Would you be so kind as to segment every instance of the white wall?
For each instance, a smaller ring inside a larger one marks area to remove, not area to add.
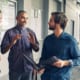
[[[67,32],[71,34],[72,31],[71,30],[70,21],[73,20],[75,21],[74,30],[74,36],[77,40],[78,42],[79,40],[79,27],[80,29],[79,22],[79,17],[80,13],[79,8],[78,9],[75,3],[75,1],[69,0],[67,0],[66,3],[66,14],[68,18],[68,23],[66,29]]]
[[[3,76],[8,74],[9,69],[8,68],[8,53],[4,54],[6,55],[1,55],[0,67],[1,73],[0,72],[0,77],[4,77]]]
[[[15,24],[15,4],[14,3],[16,2],[9,2],[7,3],[6,1],[6,4],[2,4],[2,9],[1,7],[2,11],[2,25],[0,27],[0,34],[1,32],[0,37],[1,41],[0,39],[0,44],[1,46],[1,42],[5,32],[8,30],[6,29],[12,28]],[[8,66],[8,54],[7,53],[3,55],[2,56],[0,51],[1,58],[0,65],[1,74],[0,72],[0,77],[6,75],[8,72],[9,71]]]
[[[49,0],[49,19],[50,17],[52,12],[56,12],[57,10],[57,4],[55,0]],[[52,30],[51,32],[48,28],[48,34],[51,34],[52,32]]]
[[[30,1],[24,0],[24,10],[26,10],[28,14],[29,19],[27,25],[27,27],[31,28],[36,34],[37,37],[40,41],[42,38],[41,34],[42,28],[42,11],[41,6],[42,8],[42,4],[41,0],[34,0],[34,3],[33,0],[28,0]],[[38,6],[38,4],[39,4],[39,5]],[[40,6],[40,4],[41,4],[41,5]]]
[[[26,26],[33,30],[35,33],[40,43],[40,51],[35,54],[35,52],[33,52],[34,56],[33,54],[34,58],[34,59],[37,63],[39,61],[40,55],[39,53],[42,53],[40,52],[42,47],[41,48],[42,42],[41,43],[42,37],[42,0],[33,0],[35,1],[31,0],[24,0],[24,10],[26,10],[28,14],[29,19],[27,25]]]

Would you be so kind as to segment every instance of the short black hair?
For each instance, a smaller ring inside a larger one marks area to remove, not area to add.
[[[20,10],[17,12],[17,16],[18,16],[22,13],[28,13],[24,10]]]
[[[66,16],[63,12],[52,12],[51,14],[54,18],[54,22],[60,24],[61,28],[64,29],[65,29],[66,25],[68,20]]]

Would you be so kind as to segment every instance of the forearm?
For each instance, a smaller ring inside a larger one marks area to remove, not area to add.
[[[10,43],[10,44],[5,47],[6,46],[2,47],[1,51],[3,54],[7,52],[13,45],[13,42]]]
[[[80,58],[75,59],[65,60],[65,66],[76,66],[80,65]]]
[[[80,57],[76,59],[73,59],[69,60],[71,66],[79,66],[80,64]]]
[[[64,66],[68,66],[71,65],[71,61],[69,60],[65,60],[64,62]]]

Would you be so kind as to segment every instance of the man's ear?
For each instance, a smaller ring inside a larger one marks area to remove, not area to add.
[[[59,23],[60,21],[60,16],[56,16],[54,19],[55,23]]]

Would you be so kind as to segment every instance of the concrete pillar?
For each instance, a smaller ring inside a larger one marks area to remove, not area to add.
[[[24,0],[17,0],[17,11],[25,9],[24,8]]]
[[[47,34],[48,36],[48,20],[49,8],[49,0],[43,0],[43,4],[42,13],[42,34],[43,40],[46,36]]]

